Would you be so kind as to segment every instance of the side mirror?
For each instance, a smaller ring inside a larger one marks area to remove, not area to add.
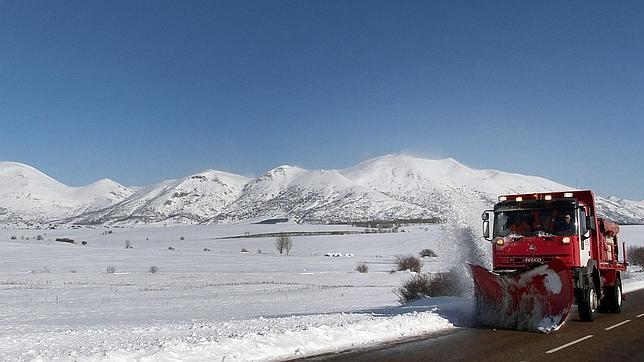
[[[491,241],[492,239],[490,233],[490,214],[494,211],[490,210],[486,210],[482,215],[483,225],[483,236],[486,240]]]
[[[591,235],[589,230],[588,230],[582,235],[583,239],[584,240],[585,240],[591,237],[589,236]]]
[[[596,220],[594,216],[592,215],[590,215],[586,217],[586,223],[588,230],[596,230]]]
[[[489,221],[490,220],[487,220],[483,221],[483,237],[487,240],[491,240],[490,236]]]

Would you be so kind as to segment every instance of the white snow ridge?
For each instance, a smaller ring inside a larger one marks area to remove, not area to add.
[[[540,177],[520,175],[493,170],[478,170],[467,167],[453,159],[432,160],[400,155],[385,155],[343,170],[321,170],[311,171],[288,165],[277,167],[254,179],[215,170],[206,171],[177,180],[165,181],[134,191],[109,180],[103,180],[85,187],[72,187],[66,186],[28,166],[9,162],[0,163],[0,222],[15,225],[56,223],[61,224],[102,225],[165,224],[169,223],[190,224],[225,223],[249,220],[259,221],[272,218],[313,223],[442,218],[455,206],[474,201],[481,205],[491,206],[499,194],[566,190],[571,188]],[[644,223],[644,207],[642,203],[612,197],[607,199],[599,197],[597,206],[602,214],[619,223]]]

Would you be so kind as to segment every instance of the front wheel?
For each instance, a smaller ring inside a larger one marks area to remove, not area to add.
[[[594,284],[591,284],[588,288],[582,289],[577,292],[578,312],[580,320],[589,322],[594,320],[597,309],[599,304],[599,300]]]
[[[617,278],[614,286],[606,288],[607,308],[609,313],[620,313],[622,310],[622,290],[621,279]]]

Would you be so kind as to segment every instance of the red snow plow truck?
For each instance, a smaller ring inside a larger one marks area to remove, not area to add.
[[[597,216],[594,194],[588,190],[500,196],[493,210],[483,212],[483,233],[485,238],[493,243],[493,271],[488,270],[478,265],[470,265],[474,280],[478,322],[496,328],[536,331],[548,333],[557,329],[565,322],[574,301],[578,307],[579,318],[583,321],[592,321],[596,312],[620,313],[622,306],[622,295],[621,272],[626,271],[625,244],[620,248],[618,244],[619,226]]]

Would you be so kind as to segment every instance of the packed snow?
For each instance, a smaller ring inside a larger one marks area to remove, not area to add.
[[[331,226],[286,224],[274,225],[231,224],[221,225],[41,230],[31,229],[0,229],[0,252],[6,256],[0,266],[0,325],[0,360],[139,360],[143,361],[280,360],[371,346],[389,341],[443,332],[469,324],[472,306],[471,298],[428,298],[402,306],[393,291],[412,274],[408,271],[392,272],[395,255],[417,255],[420,250],[428,248],[436,252],[437,258],[424,259],[423,271],[439,272],[461,265],[464,257],[455,252],[454,230],[440,225],[404,226],[396,233],[328,235],[332,232],[360,232],[364,230],[342,225]],[[252,237],[256,234],[270,235],[280,232],[313,233],[309,236],[294,236],[290,255],[278,255],[274,236]],[[624,226],[622,240],[632,245],[644,245],[644,226]],[[624,281],[624,290],[644,287],[644,273],[633,269]],[[355,267],[366,263],[369,273],[358,273]],[[54,241],[63,237],[74,239],[76,244]],[[343,257],[326,257],[332,253]]]

